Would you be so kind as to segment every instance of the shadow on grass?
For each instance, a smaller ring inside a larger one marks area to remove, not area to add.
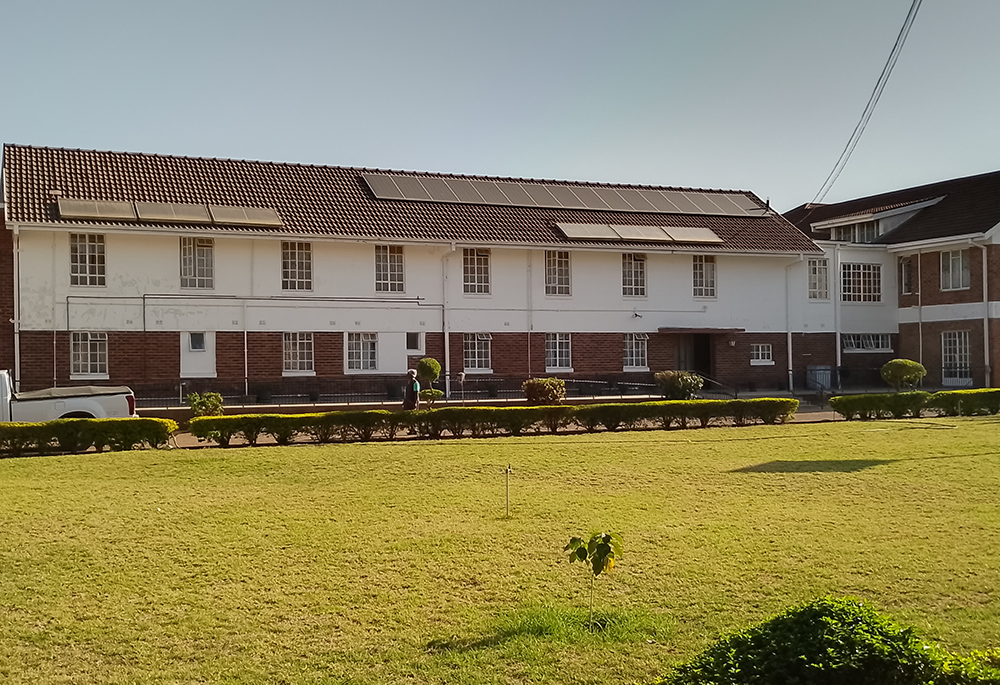
[[[776,460],[764,463],[733,469],[730,473],[779,473],[834,472],[856,472],[879,465],[894,463],[900,460],[888,459],[845,459],[841,460]]]

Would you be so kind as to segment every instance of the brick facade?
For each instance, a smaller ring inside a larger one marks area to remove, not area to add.
[[[7,369],[14,369],[13,319],[14,315],[14,284],[15,280],[14,267],[13,236],[11,232],[6,229],[2,210],[0,210],[0,368]]]

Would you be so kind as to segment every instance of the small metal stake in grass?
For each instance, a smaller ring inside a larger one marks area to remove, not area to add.
[[[510,475],[512,471],[510,463],[505,470],[506,478],[506,518],[510,518]]]

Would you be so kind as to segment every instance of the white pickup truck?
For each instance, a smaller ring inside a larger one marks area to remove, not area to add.
[[[131,389],[123,386],[115,387],[82,386],[52,388],[34,391],[14,393],[9,371],[0,370],[0,422],[42,422],[62,418],[127,418],[135,415],[135,398]]]

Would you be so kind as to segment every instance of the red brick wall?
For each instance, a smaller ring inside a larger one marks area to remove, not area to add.
[[[713,335],[714,378],[722,383],[744,389],[766,390],[775,389],[787,389],[788,382],[787,367],[787,339],[785,333],[738,333],[740,334]],[[771,344],[774,366],[750,366],[751,344]],[[735,342],[734,346],[729,345],[730,340]]]
[[[982,302],[982,249],[977,246],[967,247],[969,254],[970,278],[970,288],[963,290],[942,291],[940,277],[941,252],[930,252],[919,255],[919,275],[917,269],[918,255],[910,256],[913,272],[913,283],[915,288],[919,287],[920,296],[915,292],[908,295],[899,294],[898,303],[900,307],[911,307],[919,304],[928,305],[976,302]],[[991,246],[988,258],[990,279],[994,281],[993,274],[1000,278],[1000,264],[994,263],[1000,260],[1000,251],[994,255],[997,246]],[[989,287],[991,292],[1000,294],[1000,289],[995,290],[992,282]]]
[[[282,339],[282,332],[248,332],[247,337],[247,362],[248,374],[251,379],[274,379],[282,377],[283,358]]]
[[[926,322],[922,323],[923,345],[923,359],[920,361],[918,324],[901,324],[900,333],[903,340],[898,356],[919,361],[924,365],[927,371],[926,383],[931,386],[938,386],[941,382],[942,344],[941,334],[946,331],[969,331],[971,363],[974,383],[978,385],[985,382],[983,327],[981,319],[943,322]],[[990,348],[995,349],[992,339]]]
[[[216,332],[216,370],[217,378],[231,380],[244,379],[244,338],[242,332]]]
[[[12,320],[14,315],[14,268],[13,237],[11,232],[6,229],[2,210],[0,210],[0,368],[13,369],[14,365],[14,341]]]
[[[314,366],[317,376],[325,378],[344,375],[344,334],[340,332],[318,332],[313,334],[314,342]]]

